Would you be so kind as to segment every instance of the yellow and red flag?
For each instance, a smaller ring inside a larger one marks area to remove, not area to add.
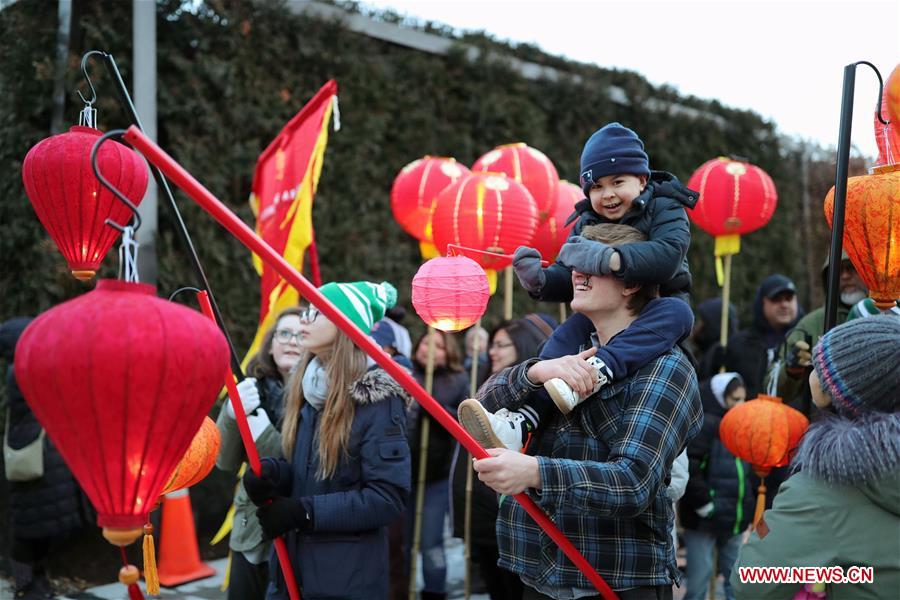
[[[254,174],[250,203],[257,220],[256,233],[298,270],[302,271],[304,253],[309,249],[314,258],[314,235],[312,223],[312,206],[321,171],[325,149],[328,141],[328,127],[337,95],[337,83],[331,79],[317,93],[288,123],[258,159]],[[271,268],[254,255],[254,265],[261,278],[261,300],[259,324],[254,340],[243,362],[244,366],[257,351],[265,333],[272,324],[275,317],[282,309],[297,305],[299,298],[297,290],[290,286]],[[318,279],[318,264],[311,264],[314,280]]]

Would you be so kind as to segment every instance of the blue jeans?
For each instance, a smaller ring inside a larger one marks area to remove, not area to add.
[[[710,530],[702,529],[697,530],[685,529],[683,534],[687,555],[687,589],[683,600],[702,600],[706,598],[709,581],[712,575],[712,553],[714,546],[718,551],[718,558],[717,562],[718,570],[724,577],[724,589],[726,600],[734,600],[734,595],[729,580],[732,568],[737,558],[741,543],[742,534],[731,536],[727,534],[718,534]]]
[[[424,583],[423,592],[445,593],[446,589],[446,576],[447,566],[444,545],[444,534],[445,518],[449,510],[449,478],[425,484],[420,544],[420,550],[422,557],[422,572]],[[408,527],[408,547],[412,549],[412,538],[414,530],[415,510],[415,496],[412,496],[410,503]],[[419,557],[411,557],[412,561]]]

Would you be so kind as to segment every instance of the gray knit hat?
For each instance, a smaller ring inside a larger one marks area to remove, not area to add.
[[[821,337],[813,352],[813,364],[822,387],[831,397],[838,412],[846,416],[855,416],[868,411],[890,412],[900,411],[900,316],[884,315],[850,321],[831,330]]]

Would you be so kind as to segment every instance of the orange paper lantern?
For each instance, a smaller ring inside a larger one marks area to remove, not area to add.
[[[885,83],[884,98],[888,120],[894,123],[900,123],[900,63],[892,71]]]
[[[881,310],[890,309],[900,297],[900,164],[875,168],[872,174],[849,178],[847,184],[843,246],[860,276],[868,287],[869,295]],[[827,223],[832,226],[834,206],[834,187],[826,195],[824,206]]]
[[[896,117],[888,116],[887,108],[890,102],[889,89],[886,85],[882,97],[882,112],[881,116],[889,120],[888,124],[883,124],[876,109],[873,115],[873,122],[876,141],[879,152],[876,162],[876,166],[882,166],[900,163],[900,122]],[[900,89],[897,89],[897,94],[900,101]],[[896,84],[900,87],[900,76]]]
[[[793,452],[809,425],[808,419],[800,412],[782,403],[782,398],[760,394],[757,398],[734,407],[727,411],[720,423],[719,434],[722,443],[733,455],[750,463],[756,472],[763,480],[758,489],[757,504],[753,522],[755,527],[762,515],[765,505],[766,489],[764,479],[773,467],[787,466]]]
[[[412,280],[412,303],[417,313],[427,325],[448,332],[462,330],[476,323],[485,311],[490,295],[488,280],[484,270],[473,260],[465,256],[436,257],[421,266]]]
[[[201,427],[194,436],[190,446],[173,472],[163,490],[162,495],[181,489],[190,487],[202,480],[209,474],[215,464],[221,442],[220,434],[214,422],[209,417],[205,417]]]
[[[520,142],[498,146],[475,161],[472,167],[472,172],[500,172],[520,183],[530,192],[537,205],[539,222],[543,222],[552,215],[558,198],[557,187],[559,179],[557,170],[548,157],[538,150]]]
[[[393,183],[391,193],[391,208],[395,219],[403,230],[422,242],[432,242],[431,221],[437,195],[444,189],[470,172],[468,168],[451,158],[426,156],[410,163],[401,169]]]
[[[501,173],[473,172],[442,191],[438,197],[433,217],[434,243],[440,255],[446,254],[448,243],[482,251],[508,255],[513,253],[518,246],[530,244],[538,223],[536,204],[528,190],[521,184]],[[507,265],[510,259],[497,259],[487,255],[472,255],[483,268],[497,269]]]
[[[567,239],[575,224],[574,220],[566,226],[566,222],[573,213],[575,203],[585,198],[583,192],[578,186],[566,181],[560,181],[557,186],[557,202],[553,214],[538,226],[530,245],[539,251],[543,259],[552,262]]]

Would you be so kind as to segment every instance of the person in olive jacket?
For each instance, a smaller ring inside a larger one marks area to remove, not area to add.
[[[279,455],[282,442],[280,431],[283,412],[284,385],[300,357],[300,307],[290,307],[281,312],[270,329],[265,333],[259,351],[250,361],[247,367],[248,377],[237,386],[256,446],[261,455]],[[256,516],[256,508],[250,500],[243,485],[239,482],[234,501],[235,510],[229,544],[232,555],[227,593],[230,600],[260,600],[264,598],[269,576],[268,558],[272,544],[263,538],[263,533]],[[221,469],[237,474],[247,459],[230,401],[226,400],[217,420],[222,443],[216,465]]]
[[[700,391],[704,414],[703,426],[699,435],[688,445],[689,477],[685,494],[680,503],[680,522],[684,528],[683,536],[687,553],[687,583],[686,600],[705,600],[710,578],[713,574],[713,548],[718,551],[718,569],[725,577],[725,595],[728,600],[733,600],[734,596],[727,581],[741,543],[742,534],[752,520],[754,508],[754,490],[758,483],[748,463],[735,457],[722,443],[719,437],[719,425],[726,412],[746,399],[746,388],[740,374],[730,372],[718,374],[700,383]]]
[[[800,583],[751,583],[742,581],[741,569],[749,567],[829,567],[827,580],[820,586],[828,600],[900,599],[900,392],[900,317],[885,315],[851,321],[826,332],[812,351],[813,372],[808,376],[813,402],[830,413],[808,427],[792,464],[798,471],[782,485],[771,509],[767,510],[741,551],[730,581],[738,599],[758,600],[794,598],[801,589]],[[849,569],[858,566],[871,568],[871,580],[866,574]]]
[[[389,596],[387,527],[403,513],[410,489],[410,454],[406,434],[406,414],[409,395],[380,368],[367,369],[366,355],[322,313],[312,306],[301,315],[299,332],[302,355],[286,389],[282,436],[283,458],[264,457],[260,477],[248,470],[243,479],[248,496],[258,506],[257,515],[266,540],[284,536],[291,564],[304,600],[335,598],[354,600],[380,600]],[[364,333],[369,333],[375,321],[382,319],[386,307],[396,303],[396,290],[388,283],[329,283],[320,288],[320,293]],[[289,597],[278,561],[270,558],[270,579],[266,598],[282,600]]]

